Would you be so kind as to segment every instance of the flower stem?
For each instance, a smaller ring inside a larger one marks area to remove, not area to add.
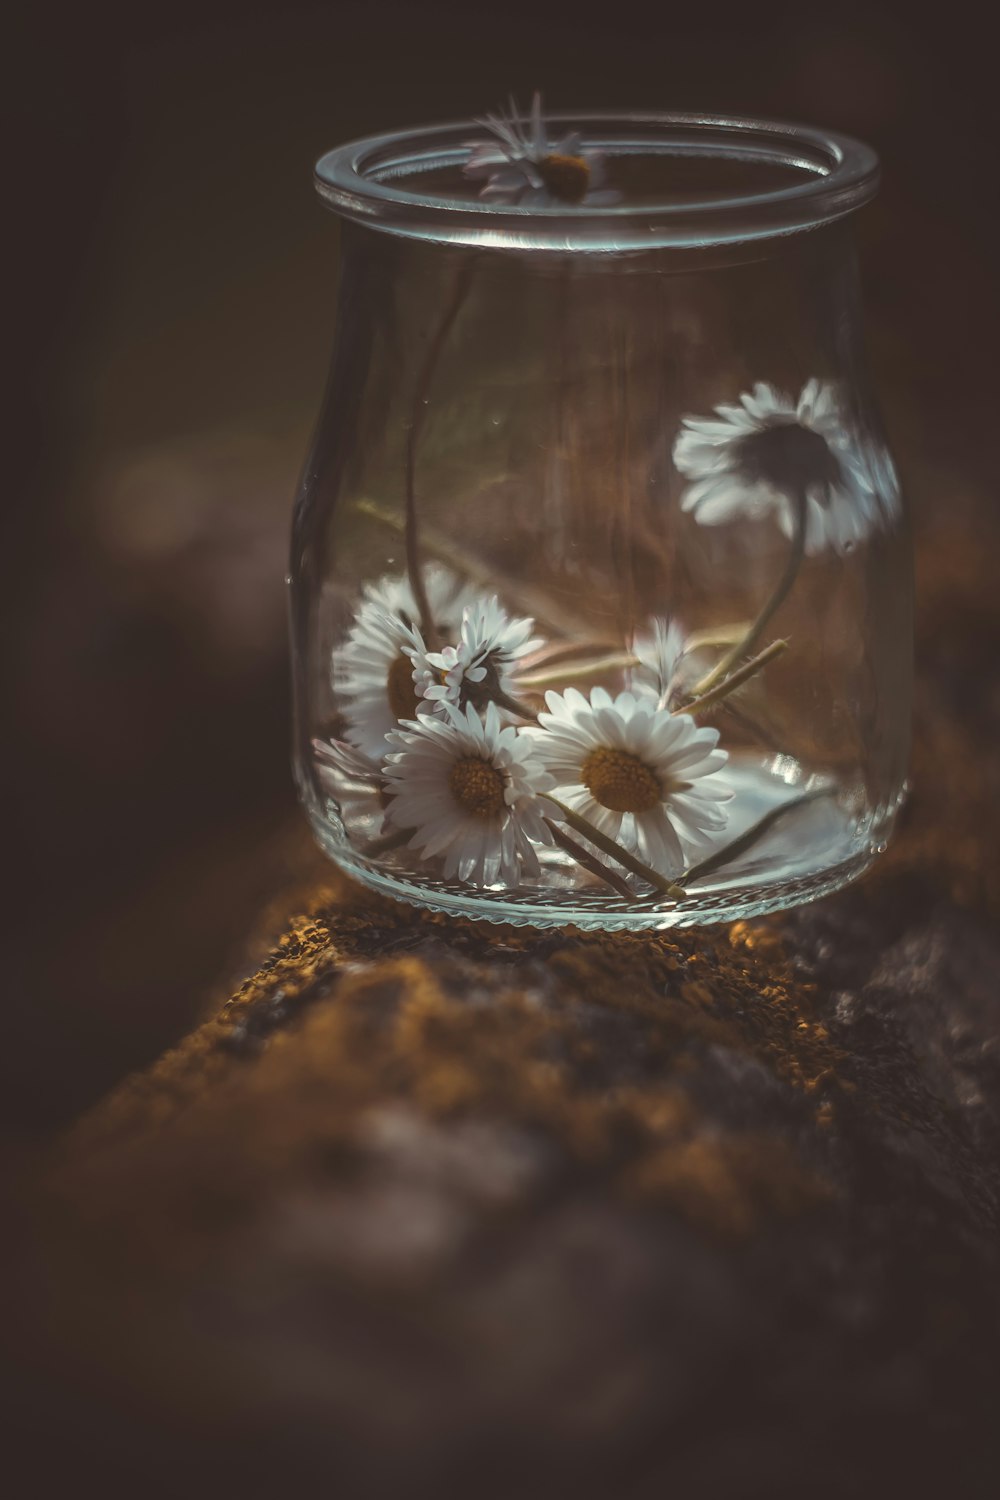
[[[772,809],[735,840],[702,861],[686,870],[680,878],[687,884],[702,878],[729,863],[752,847],[761,839],[785,816],[819,799],[833,795],[834,788],[817,788],[792,801]]]
[[[467,259],[459,269],[451,293],[420,370],[414,392],[411,419],[407,433],[405,453],[405,543],[407,570],[423,633],[429,649],[436,649],[438,644],[436,624],[432,617],[420,562],[420,554],[415,483],[417,447],[426,411],[428,392],[445,343],[469,291],[475,264],[474,259]]]
[[[690,632],[686,638],[685,651],[688,654],[703,648],[716,647],[730,647],[743,639],[752,622],[744,621],[708,627],[704,629]]]
[[[521,686],[533,690],[583,679],[588,679],[607,671],[635,666],[639,659],[631,653],[620,652],[593,659],[585,659],[562,667],[554,666],[547,670],[539,670],[519,676],[518,681]]]
[[[520,610],[556,633],[576,637],[586,634],[590,628],[586,621],[554,606],[541,590],[527,588],[519,581],[497,574],[496,570],[455,544],[453,540],[425,526],[422,531],[422,549],[461,575],[490,592],[497,592],[510,603],[516,603]],[[354,510],[373,519],[399,535],[406,535],[406,521],[382,508],[377,502],[363,497],[354,503]]]
[[[582,634],[580,639],[548,641],[525,659],[525,664],[530,663],[529,671],[534,672],[553,670],[557,662],[575,663],[578,659],[590,661],[595,655],[605,655],[620,649],[616,642]]]
[[[693,690],[695,699],[704,695],[732,670],[744,658],[752,652],[767,626],[790,592],[798,574],[804,556],[807,498],[805,488],[799,488],[793,497],[793,527],[789,553],[783,573],[775,589],[745,634],[715,665]]]
[[[777,658],[787,649],[788,643],[784,640],[776,640],[756,656],[728,676],[714,687],[689,702],[677,712],[694,715],[705,711],[720,702]]]
[[[625,899],[632,902],[633,894],[623,878],[607,867],[568,834],[554,820],[546,818],[545,823],[557,844],[585,869],[607,884]]]
[[[549,794],[545,794],[548,800],[557,807],[571,828],[629,871],[639,876],[662,894],[677,900],[684,900],[687,894],[680,886],[661,875],[599,830],[584,817]]]
[[[489,700],[504,708],[515,715],[531,722],[537,722],[538,715],[528,705],[496,688],[489,693]]]

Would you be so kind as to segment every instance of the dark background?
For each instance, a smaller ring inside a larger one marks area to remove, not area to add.
[[[924,547],[942,526],[984,525],[984,547],[996,536],[996,60],[980,7],[687,5],[507,3],[318,5],[178,0],[177,4],[58,6],[22,15],[11,47],[20,112],[6,140],[10,314],[6,604],[13,673],[7,695],[5,1029],[0,1107],[11,1130],[32,1134],[60,1123],[176,1038],[238,967],[242,935],[275,889],[313,861],[289,777],[283,572],[290,507],[331,345],[337,231],[311,192],[311,163],[333,143],[374,130],[478,113],[539,86],[552,108],[628,106],[742,112],[805,120],[864,136],[884,157],[884,192],[860,223],[872,362]]]

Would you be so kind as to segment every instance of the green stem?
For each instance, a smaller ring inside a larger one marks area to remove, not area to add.
[[[639,660],[631,653],[618,652],[595,659],[585,660],[561,667],[556,666],[547,671],[535,671],[518,677],[519,686],[534,690],[552,685],[592,678],[607,671],[635,666]]]
[[[489,693],[489,700],[506,709],[513,714],[531,722],[537,722],[538,716],[529,706],[515,698],[506,694],[498,688]]]
[[[775,589],[746,633],[738,643],[725,653],[711,670],[694,688],[694,697],[698,698],[705,694],[753,650],[767,626],[790,592],[799,572],[804,555],[807,500],[806,492],[803,487],[792,497],[793,509],[793,528],[789,552],[784,571]]]
[[[546,818],[544,822],[549,829],[557,845],[570,855],[582,867],[607,884],[621,896],[630,902],[634,899],[633,894],[623,878],[605,866],[594,856],[562,829],[554,820]]]
[[[706,711],[724,699],[767,666],[787,649],[788,643],[783,640],[775,640],[763,651],[732,673],[723,681],[700,696],[691,700],[677,712],[692,715]]]
[[[819,788],[805,794],[796,800],[774,808],[731,843],[684,872],[680,879],[689,884],[727,864],[749,849],[761,839],[785,816],[815,801],[833,795],[834,788]]]
[[[686,637],[685,650],[688,654],[703,648],[716,647],[730,647],[743,639],[752,622],[744,621],[710,627],[692,632]]]
[[[553,803],[560,811],[570,827],[618,863],[650,884],[659,892],[676,900],[685,900],[686,892],[678,885],[661,875],[595,827],[584,817],[549,794],[545,794],[548,801]]]
[[[417,607],[424,636],[429,648],[434,650],[438,644],[436,624],[431,615],[426,588],[421,567],[415,485],[417,447],[426,412],[427,399],[433,377],[448,336],[469,291],[475,264],[470,258],[463,263],[455,280],[452,291],[421,367],[413,395],[412,414],[406,438],[405,457],[405,544],[408,577]]]

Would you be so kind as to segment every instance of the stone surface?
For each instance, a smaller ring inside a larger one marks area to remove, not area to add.
[[[861,886],[781,918],[656,938],[477,928],[372,899],[338,878],[286,896],[282,934],[234,998],[148,1073],[133,1077],[62,1141],[23,1194],[28,1226],[12,1248],[10,1333],[20,1357],[18,1420],[31,1437],[56,1416],[59,1444],[34,1444],[38,1474],[82,1465],[112,1489],[161,1493],[539,1496],[996,1494],[1000,1379],[1000,961],[996,743],[1000,701],[992,658],[999,616],[988,550],[957,543],[936,553],[923,578],[915,792],[893,850]]]

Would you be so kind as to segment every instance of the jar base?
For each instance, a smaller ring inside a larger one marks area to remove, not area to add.
[[[609,909],[596,909],[578,898],[557,905],[549,898],[543,905],[510,899],[501,903],[491,895],[435,890],[376,870],[339,852],[325,851],[344,873],[376,893],[432,912],[500,925],[526,926],[541,929],[573,927],[583,931],[662,931],[742,920],[809,903],[834,892],[860,877],[873,863],[885,845],[864,850],[835,866],[807,877],[757,887],[742,898],[720,895],[696,897],[669,907],[628,908],[615,912]]]
[[[630,903],[586,875],[559,849],[540,850],[541,883],[512,890],[479,890],[407,867],[405,850],[393,857],[395,868],[369,858],[352,848],[332,803],[306,796],[316,839],[329,857],[346,873],[376,893],[436,912],[490,923],[550,928],[574,927],[588,931],[658,931],[744,919],[810,902],[838,889],[860,876],[886,847],[899,802],[861,816],[849,810],[853,799],[848,789],[812,776],[806,783],[786,763],[783,777],[756,765],[733,765],[739,833],[765,814],[782,814],[761,840],[731,862],[690,882],[685,901],[638,895]]]

